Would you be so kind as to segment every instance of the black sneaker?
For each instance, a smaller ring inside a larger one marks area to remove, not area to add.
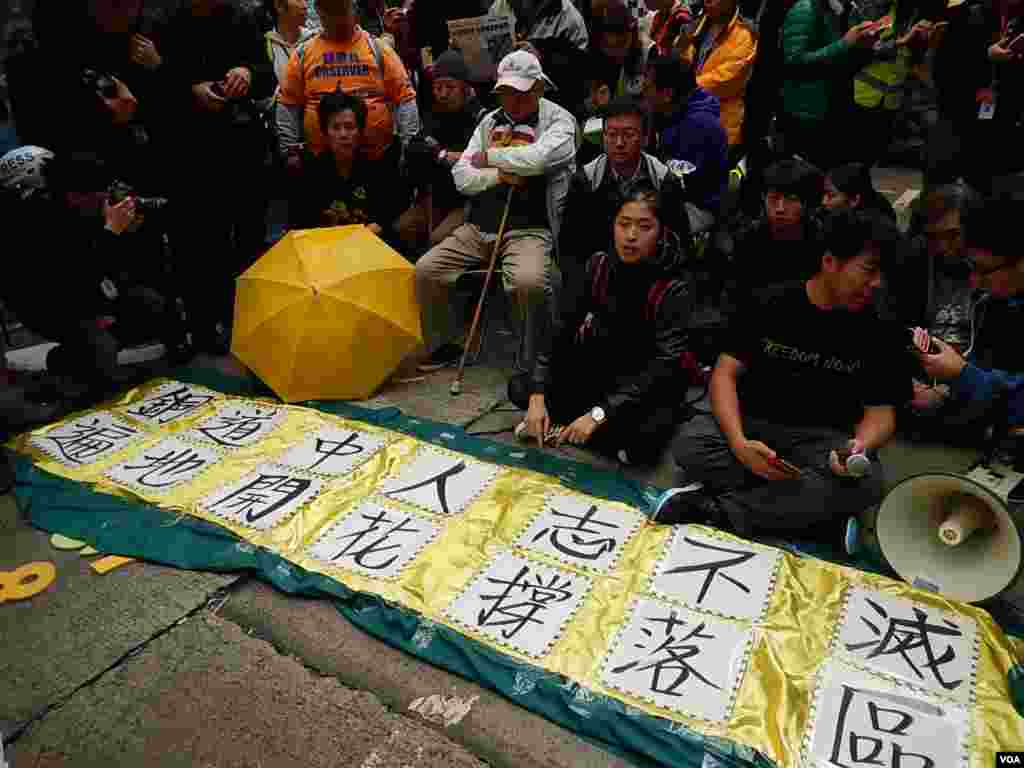
[[[454,344],[444,344],[436,350],[433,354],[418,365],[417,367],[420,372],[425,373],[436,371],[440,369],[457,365],[460,361],[464,351],[461,346]]]
[[[703,492],[703,484],[693,483],[685,487],[668,489],[659,498],[655,504],[651,519],[653,523],[674,525],[690,523],[719,525],[722,515],[716,502]]]

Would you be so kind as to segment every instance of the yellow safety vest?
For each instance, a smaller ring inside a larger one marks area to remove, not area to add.
[[[910,54],[907,48],[900,47],[893,58],[875,61],[863,68],[854,78],[854,101],[859,106],[867,108],[883,108],[889,110],[896,110],[902,106],[904,85],[909,71],[908,59]],[[880,35],[880,41],[889,41],[896,35],[894,23]],[[891,13],[895,18],[895,5]]]

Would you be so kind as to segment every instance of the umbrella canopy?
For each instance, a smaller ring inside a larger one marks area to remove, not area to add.
[[[362,225],[292,231],[238,278],[231,351],[263,380],[286,403],[317,399],[361,399],[369,397],[422,341],[420,314],[416,299],[413,266]]]

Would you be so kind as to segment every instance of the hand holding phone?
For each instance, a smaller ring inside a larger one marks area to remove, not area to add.
[[[769,461],[772,465],[784,473],[798,477],[802,474],[802,470],[790,462],[777,456]]]

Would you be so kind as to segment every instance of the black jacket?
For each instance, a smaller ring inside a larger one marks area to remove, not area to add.
[[[729,234],[719,239],[715,246],[719,253],[711,260],[719,262],[726,277],[730,298],[737,307],[758,299],[766,287],[795,280],[809,279],[820,267],[823,249],[818,236],[819,226],[816,218],[809,216],[805,218],[805,236],[798,241],[782,243],[773,241],[767,219],[763,216],[753,218],[742,217],[737,227]]]
[[[686,366],[689,339],[688,327],[693,305],[692,283],[684,268],[686,253],[678,236],[667,230],[659,253],[653,263],[626,265],[615,254],[602,251],[594,254],[587,263],[586,276],[588,284],[583,301],[563,314],[565,319],[555,350],[570,344],[592,345],[595,354],[615,369],[614,383],[603,404],[610,417],[617,408],[632,402],[665,402],[677,398],[686,385]],[[545,392],[549,375],[549,359],[538,359],[533,376],[533,392]]]
[[[24,202],[8,200],[5,196],[3,206],[26,232],[32,232],[33,255],[19,260],[17,269],[12,270],[0,286],[0,297],[7,308],[33,330],[40,331],[28,319],[39,316],[41,308],[50,308],[41,314],[69,324],[85,319],[96,317],[102,304],[101,282],[106,278],[115,279],[137,254],[131,253],[132,239],[127,235],[117,236],[106,230],[99,215],[85,218],[58,202],[37,197]]]
[[[192,15],[189,3],[185,3],[170,20],[165,35],[165,49],[162,53],[166,95],[170,105],[190,115],[194,138],[208,143],[211,139],[210,132],[230,136],[225,110],[218,114],[207,114],[194,106],[191,88],[198,83],[222,81],[230,69],[241,66],[248,68],[252,74],[249,97],[258,102],[272,95],[276,86],[276,79],[258,18],[248,7],[225,0],[208,16]]]
[[[450,151],[462,152],[466,148],[473,133],[483,116],[485,111],[477,99],[473,97],[467,101],[462,111],[455,114],[437,113],[430,111],[422,113],[423,130],[422,135],[432,137],[443,148]],[[444,210],[452,210],[464,204],[466,199],[456,189],[450,164],[433,161],[429,169],[422,169],[430,175],[435,207]],[[411,185],[417,183],[420,178],[410,178]]]
[[[341,214],[338,225],[378,223],[383,229],[382,239],[395,246],[399,241],[393,227],[398,216],[409,206],[408,192],[403,181],[395,175],[381,174],[377,165],[360,157],[355,161],[349,179],[340,178],[335,166],[333,156],[329,151],[316,156],[309,154],[305,159],[305,171],[296,188],[299,190],[291,210],[291,227],[297,229],[315,228],[328,225],[323,218],[323,211],[332,207]]]

